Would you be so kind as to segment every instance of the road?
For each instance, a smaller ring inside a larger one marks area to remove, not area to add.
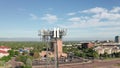
[[[75,63],[65,64],[61,64],[60,63],[59,68],[120,68],[120,59],[115,59],[117,60],[110,60],[96,61],[88,63]],[[45,65],[41,65],[39,66],[34,66],[31,68],[47,68]],[[54,67],[54,65],[49,65],[48,68],[55,68]]]

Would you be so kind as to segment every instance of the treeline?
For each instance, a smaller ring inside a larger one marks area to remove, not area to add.
[[[42,48],[46,46],[46,43],[44,42],[17,42],[11,41],[5,42],[1,41],[0,44],[0,46],[6,46],[10,47],[14,49],[17,49],[25,47],[31,47],[38,48]]]
[[[75,56],[84,58],[88,58],[92,57],[93,58],[98,58],[99,56],[97,52],[92,48],[81,48],[73,46],[69,47],[68,46],[64,46],[63,49],[64,52],[67,53],[71,53],[70,56]]]

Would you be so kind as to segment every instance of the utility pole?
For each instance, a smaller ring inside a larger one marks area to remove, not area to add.
[[[49,63],[48,56],[48,44],[49,46],[48,42],[49,38],[52,40],[56,41],[55,42],[54,49],[55,47],[54,52],[55,50],[54,54],[55,53],[54,59],[55,57],[55,68],[59,68],[58,59],[58,41],[57,43],[58,39],[62,39],[63,38],[61,37],[66,35],[66,30],[64,29],[54,28],[54,30],[40,30],[39,32],[39,36],[43,36],[42,37],[44,40],[45,41],[47,42],[47,47],[46,45],[47,51],[46,49],[47,53],[46,55],[47,57],[47,66],[46,67],[48,68],[48,61]]]
[[[48,47],[49,49],[48,44],[49,46],[48,42],[50,34],[49,35],[49,30],[43,30],[45,29],[41,30],[40,30],[38,35],[41,36],[42,36],[42,40],[46,43],[46,68],[48,68],[49,61],[48,56]]]

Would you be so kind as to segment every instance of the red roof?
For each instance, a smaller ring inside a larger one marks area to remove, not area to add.
[[[8,52],[1,50],[0,49],[0,53],[4,53],[4,54],[8,53]]]
[[[11,47],[4,46],[0,46],[0,48],[5,49],[9,49]]]

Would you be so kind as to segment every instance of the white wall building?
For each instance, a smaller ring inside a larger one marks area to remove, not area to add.
[[[0,50],[0,58],[4,56],[8,56],[9,54],[10,53]]]
[[[11,50],[11,48],[6,46],[0,46],[0,50],[2,51],[9,52],[7,51]]]
[[[9,55],[8,51],[12,49],[6,46],[0,46],[0,58],[4,56],[8,56]]]

